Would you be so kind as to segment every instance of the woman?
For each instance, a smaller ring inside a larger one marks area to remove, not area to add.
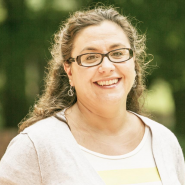
[[[63,184],[68,185],[121,185],[125,184],[166,185],[185,185],[185,166],[182,151],[176,138],[167,128],[147,118],[142,116],[142,107],[139,103],[139,99],[144,91],[143,78],[145,67],[145,37],[138,34],[127,18],[119,14],[115,9],[98,7],[92,10],[74,13],[55,36],[55,43],[51,52],[53,57],[47,79],[45,92],[36,104],[29,117],[20,124],[20,134],[12,140],[0,164],[0,185],[30,185],[34,184],[55,185]]]

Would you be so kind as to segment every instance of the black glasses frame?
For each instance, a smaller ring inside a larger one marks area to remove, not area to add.
[[[118,49],[112,50],[105,54],[99,53],[87,53],[79,55],[75,58],[70,57],[70,58],[66,61],[70,63],[73,62],[77,61],[78,65],[85,67],[91,67],[96,66],[102,63],[102,62],[105,56],[106,57],[112,62],[115,63],[121,63],[131,59],[133,56],[133,50],[130,48],[120,48]],[[100,54],[102,57],[101,61],[97,64],[90,66],[86,66],[82,65],[81,61],[81,57],[84,55],[85,55],[87,54]],[[129,50],[129,58],[126,60],[120,62],[116,62],[112,61],[109,57],[109,53],[115,51],[120,50],[123,49]]]

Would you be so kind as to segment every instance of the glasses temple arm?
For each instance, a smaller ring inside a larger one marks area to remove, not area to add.
[[[75,58],[69,58],[67,61],[71,63],[71,62],[75,62]]]

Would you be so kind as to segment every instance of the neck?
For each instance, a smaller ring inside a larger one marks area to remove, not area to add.
[[[100,105],[94,109],[93,108],[89,109],[85,105],[78,101],[71,109],[73,124],[74,124],[78,127],[80,127],[87,130],[91,130],[92,132],[108,134],[118,134],[125,130],[124,128],[128,128],[129,120],[129,114],[126,110],[126,105],[124,108],[123,105],[117,106],[119,105],[115,106]]]

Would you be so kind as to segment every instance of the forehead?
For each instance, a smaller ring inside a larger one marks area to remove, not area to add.
[[[126,47],[130,47],[129,41],[126,35],[121,27],[115,23],[109,21],[105,21],[100,24],[101,25],[90,26],[80,31],[76,36],[73,43],[73,52],[77,52],[76,51],[80,52],[85,48],[89,47],[93,47],[97,49],[98,50],[109,50],[109,46],[110,47],[119,43],[119,44],[124,46]]]

